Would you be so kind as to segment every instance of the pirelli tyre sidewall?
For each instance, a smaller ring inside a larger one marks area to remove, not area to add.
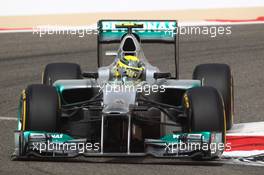
[[[39,84],[34,84],[36,85],[31,85],[26,88],[25,93],[25,103],[23,103],[22,129],[22,130],[27,131],[37,131],[54,132],[58,131],[59,123],[59,97],[55,88],[55,87]]]
[[[69,79],[80,79],[82,78],[82,74],[81,70],[80,65],[73,63],[51,63],[46,66],[42,75],[42,80],[43,84],[48,85],[53,85],[54,82],[58,80]]]
[[[193,88],[188,90],[185,95],[184,98],[184,105],[186,109],[186,113],[188,118],[188,124],[189,132],[195,132],[208,131],[221,132],[223,136],[223,142],[225,142],[226,127],[225,124],[225,114],[223,102],[222,98],[218,91],[215,88],[211,87],[196,87],[198,88]]]
[[[196,79],[201,81],[202,82],[202,86],[209,86],[213,87],[218,90],[218,91],[222,96],[224,102],[226,118],[226,123],[227,129],[231,129],[232,125],[233,125],[234,105],[234,96],[233,79],[230,67],[226,64],[220,64],[212,63],[210,64],[202,64],[195,67],[193,74],[193,79]]]

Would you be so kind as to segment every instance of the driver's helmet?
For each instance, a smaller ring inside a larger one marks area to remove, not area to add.
[[[143,70],[144,72],[144,67],[141,61],[140,61],[138,57],[130,55],[126,55],[124,56],[123,56],[117,61],[114,72],[114,76],[117,77],[124,77],[133,78],[137,79],[141,77]]]

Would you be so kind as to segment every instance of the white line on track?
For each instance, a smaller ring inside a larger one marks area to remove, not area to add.
[[[0,121],[17,121],[17,118],[15,117],[8,117],[0,116]]]
[[[178,24],[180,26],[218,26],[235,25],[239,25],[256,24],[264,24],[264,21],[257,21],[241,22],[226,22],[210,21],[179,21]]]
[[[251,150],[247,151],[229,151],[231,152],[225,151],[222,156],[224,158],[239,157],[247,157],[251,156],[264,154],[264,151],[262,150]]]
[[[33,30],[27,30],[29,29],[25,30],[21,30],[17,29],[19,30],[0,30],[0,33],[24,33],[33,32]]]

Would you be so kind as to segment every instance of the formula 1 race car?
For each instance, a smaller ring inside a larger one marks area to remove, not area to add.
[[[103,157],[108,156],[112,157],[145,156],[150,155],[154,157],[206,159],[218,158],[224,150],[226,130],[232,128],[233,116],[233,83],[230,67],[225,64],[202,64],[195,67],[192,80],[180,80],[178,75],[179,69],[179,37],[177,33],[177,21],[173,20],[162,21],[152,20],[99,20],[98,25],[98,56],[97,60],[98,66],[98,72],[82,72],[79,64],[70,63],[53,63],[46,66],[43,75],[43,83],[30,85],[22,92],[19,106],[18,127],[15,133],[15,151],[11,158],[16,159],[35,157],[53,158],[60,157]],[[175,60],[175,76],[168,72],[162,72],[148,62],[142,50],[141,43],[159,43],[172,44]],[[102,66],[103,61],[102,54],[102,44],[120,43],[117,51],[105,53],[115,58],[109,66]]]

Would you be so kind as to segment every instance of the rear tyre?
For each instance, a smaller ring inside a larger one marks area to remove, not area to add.
[[[58,115],[59,117],[59,98],[55,88],[51,86],[43,85],[39,84],[41,85],[32,85],[28,86],[24,93],[24,98],[25,102],[23,104],[23,108],[22,125],[22,129],[24,130],[37,131],[56,132],[58,130],[59,120]]]
[[[231,128],[233,124],[234,104],[233,87],[233,81],[230,68],[228,65],[224,64],[203,64],[196,66],[196,67],[193,73],[193,79],[196,79],[201,81],[203,86],[209,86],[213,87],[219,91],[223,98],[225,109],[226,121],[226,125],[227,129],[231,129]]]
[[[43,84],[48,85],[53,85],[54,82],[58,80],[67,79],[81,79],[82,77],[82,75],[80,65],[73,63],[51,63],[46,66],[44,71],[43,74],[43,78],[42,80]]]
[[[225,139],[225,117],[223,103],[220,95],[216,89],[212,87],[196,87],[198,88],[193,88],[188,90],[184,97],[184,104],[188,118],[188,127],[190,132],[195,132],[210,131],[221,132],[223,135],[223,142]]]

